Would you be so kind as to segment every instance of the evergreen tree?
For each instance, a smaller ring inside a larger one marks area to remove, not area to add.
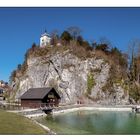
[[[70,41],[71,39],[72,41],[72,37],[69,32],[65,31],[61,34],[61,37],[60,37],[62,41],[66,42],[64,43],[69,43]]]
[[[78,36],[77,39],[77,43],[82,46],[83,44],[83,40],[82,36]]]

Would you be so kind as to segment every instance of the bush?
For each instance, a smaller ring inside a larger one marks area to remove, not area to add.
[[[10,77],[10,82],[15,81],[16,75],[16,70],[13,70]]]
[[[101,50],[105,52],[108,52],[109,48],[107,44],[98,44],[95,49],[97,50]]]
[[[131,85],[130,86],[129,94],[131,98],[132,97],[136,102],[137,103],[140,99],[140,86],[139,86],[135,84]]]
[[[89,73],[87,77],[87,93],[88,95],[91,94],[91,91],[94,86],[95,86],[95,82],[94,77],[92,73]]]

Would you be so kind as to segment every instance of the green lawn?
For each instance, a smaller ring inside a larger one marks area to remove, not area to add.
[[[14,113],[7,112],[2,110],[0,110],[0,134],[13,134],[17,135],[17,134],[21,135],[24,134],[28,134],[26,135],[31,134],[32,136],[32,134],[36,135],[34,134],[47,134],[47,132],[39,126],[33,122],[29,119],[22,116],[18,115]]]

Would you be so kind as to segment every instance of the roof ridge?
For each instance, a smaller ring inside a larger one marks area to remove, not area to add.
[[[20,99],[28,99],[26,98],[34,99],[32,98],[37,99],[42,99],[43,98],[53,89],[57,92],[59,91],[56,91],[56,89],[52,87],[41,87],[39,88],[31,88],[26,91],[23,95],[21,95]]]

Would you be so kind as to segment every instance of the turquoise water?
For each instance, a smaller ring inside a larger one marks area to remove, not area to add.
[[[47,126],[58,134],[111,134],[140,134],[140,114],[138,114],[127,112],[107,112],[101,111],[103,112],[87,111],[79,111],[77,112],[62,114],[55,116],[51,116],[40,118],[37,119],[37,121]]]

